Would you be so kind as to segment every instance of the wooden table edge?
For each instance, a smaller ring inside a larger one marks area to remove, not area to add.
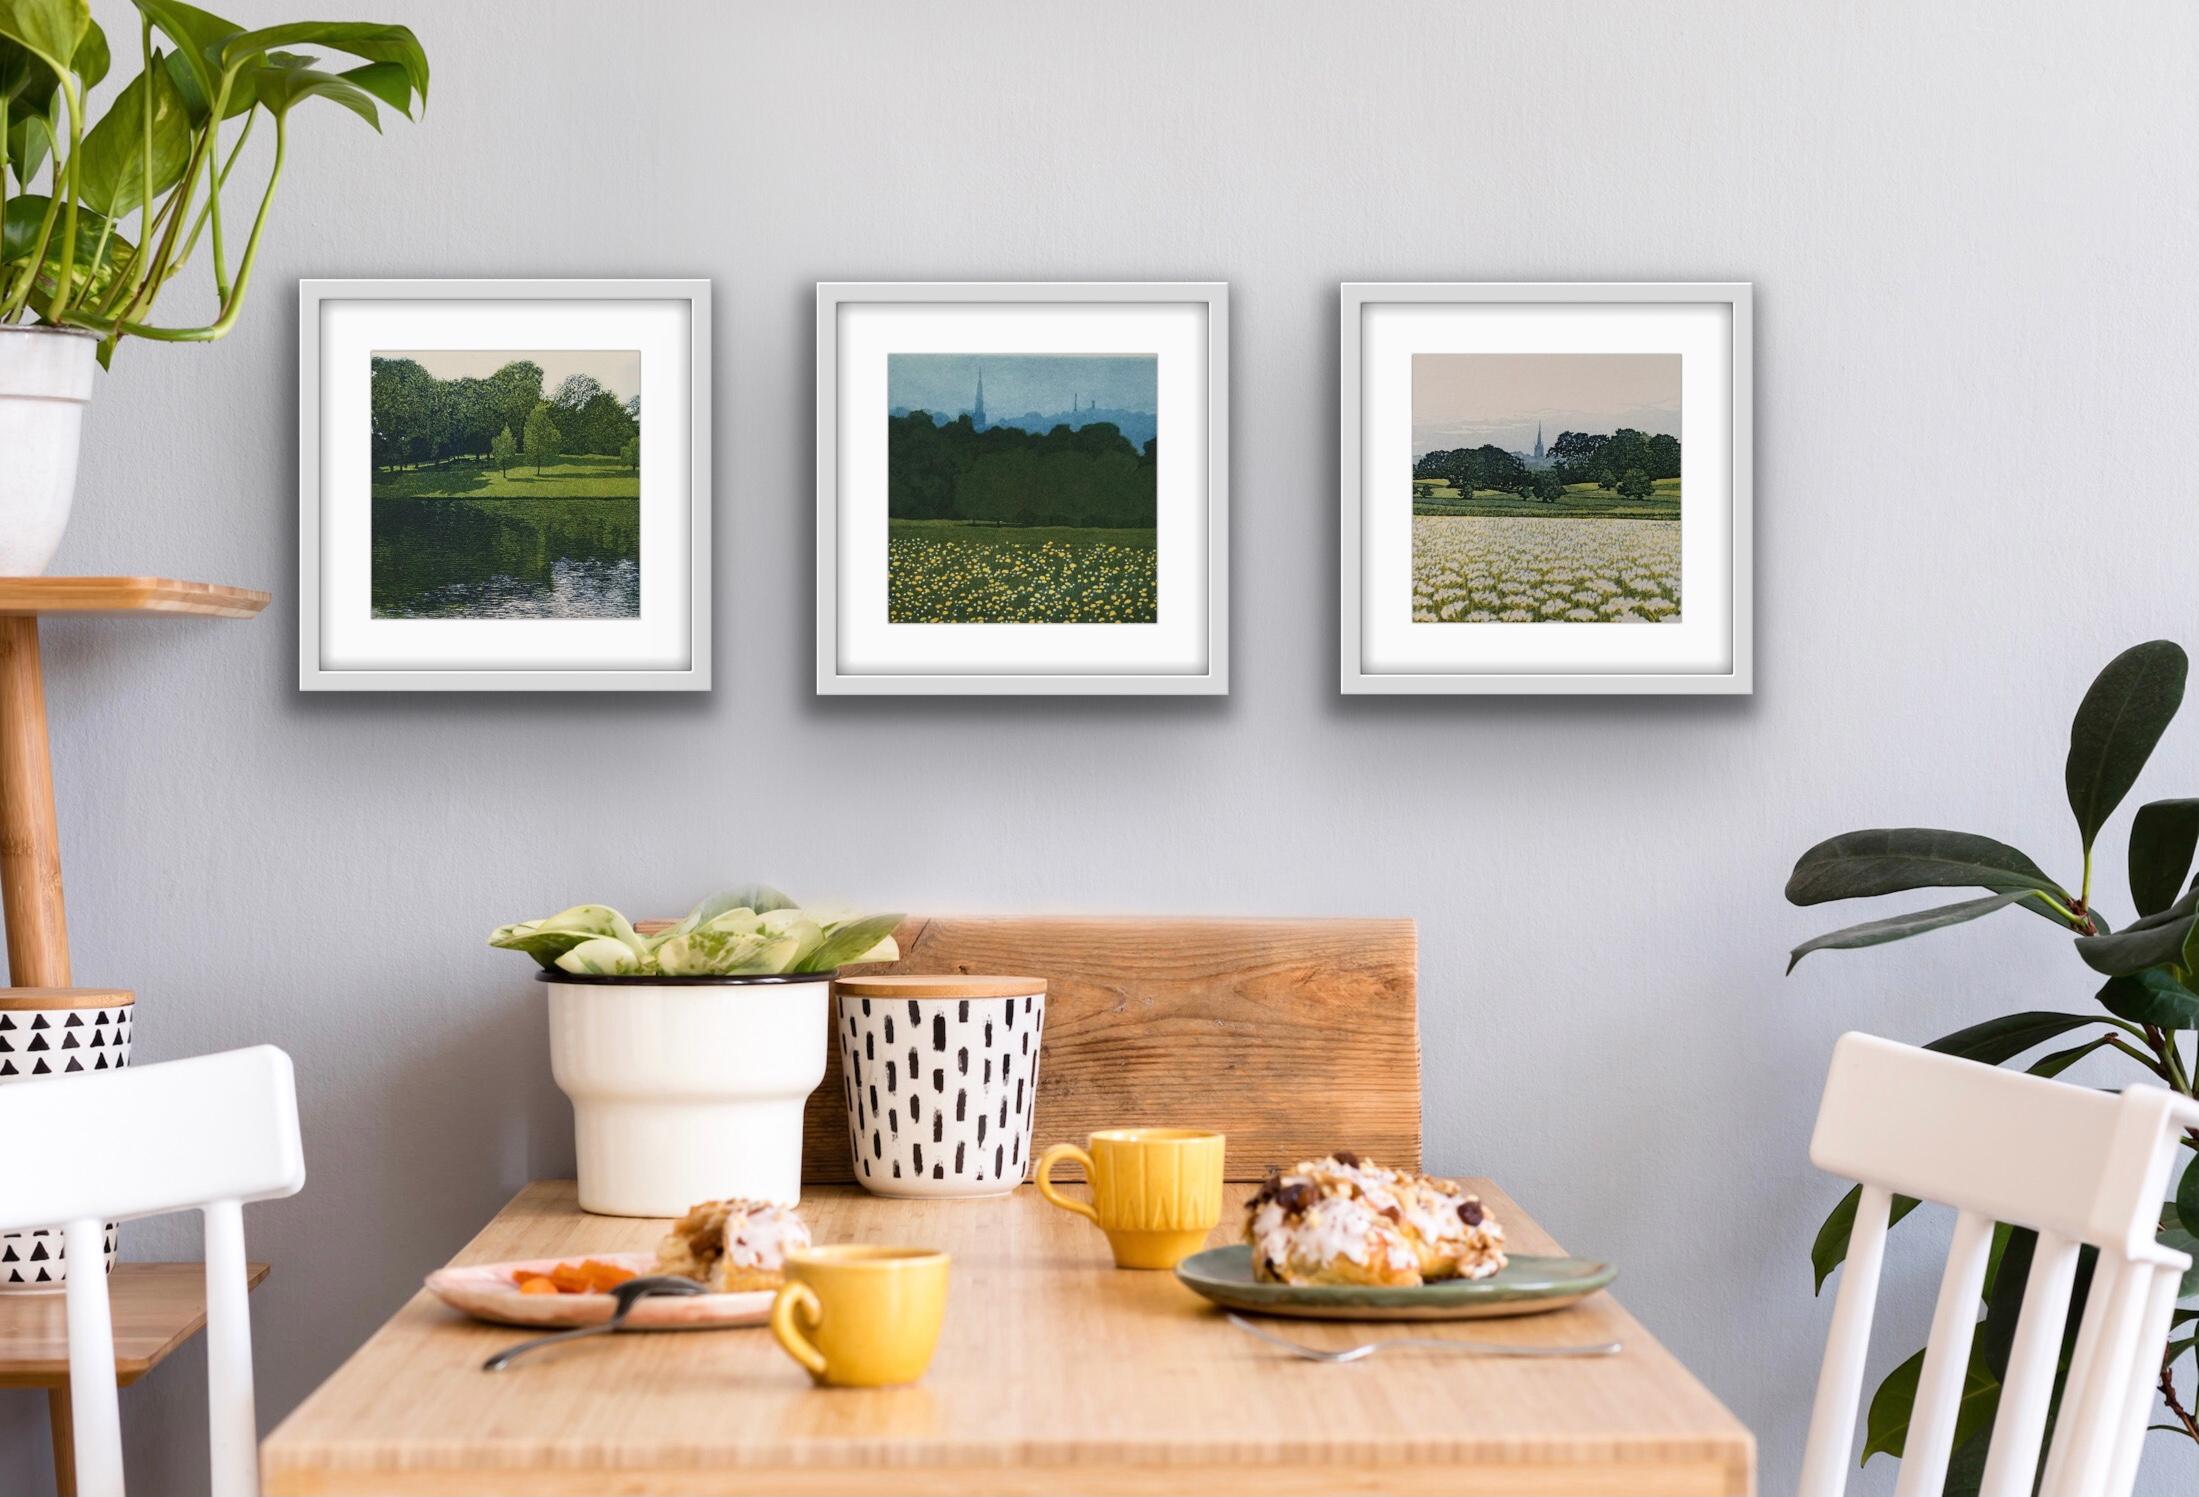
[[[1296,1497],[1343,1493],[1486,1497],[1751,1497],[1755,1442],[1748,1436],[1733,1450],[1703,1449],[1661,1458],[1646,1449],[1633,1458],[1584,1459],[1556,1465],[1478,1464],[1468,1455],[1455,1460],[1396,1461],[1278,1459],[1218,1461],[1142,1460],[1117,1448],[1107,1459],[1081,1458],[1077,1451],[1027,1450],[1012,1462],[913,1462],[893,1465],[745,1464],[704,1468],[589,1464],[566,1467],[388,1467],[290,1466],[263,1455],[263,1497],[472,1497],[484,1490],[484,1477],[510,1497],[595,1497],[603,1493],[640,1492],[685,1497],[740,1493],[780,1493],[795,1497],[876,1497],[887,1492],[915,1497],[1051,1497],[1064,1491],[1124,1497],[1258,1492]]]

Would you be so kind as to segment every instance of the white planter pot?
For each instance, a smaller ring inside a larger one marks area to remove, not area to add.
[[[0,1083],[94,1073],[128,1066],[133,1041],[135,1009],[133,995],[104,992],[95,998],[37,997],[0,988]],[[67,1270],[60,1227],[0,1233],[0,1294],[62,1290],[66,1285]],[[107,1223],[104,1236],[106,1268],[112,1270],[117,1246],[117,1226]]]
[[[82,415],[92,395],[97,339],[77,330],[12,326],[0,327],[0,576],[41,574],[57,552],[68,521],[76,480]]]
[[[737,1197],[793,1204],[799,1200],[804,1104],[826,1071],[831,973],[757,978],[583,978],[547,971],[553,1075],[574,1106],[580,1207],[589,1212],[619,1216],[677,1217],[704,1200]]]

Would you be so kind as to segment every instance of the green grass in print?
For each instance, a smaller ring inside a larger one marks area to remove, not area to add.
[[[454,460],[442,468],[377,474],[372,490],[371,611],[376,618],[630,618],[639,616],[640,521],[637,474],[619,468],[616,459],[574,454],[538,473],[519,467],[505,474],[486,464]]]
[[[964,521],[891,520],[888,550],[890,623],[1155,623],[1158,617],[1155,530],[1062,526],[1008,527]]]

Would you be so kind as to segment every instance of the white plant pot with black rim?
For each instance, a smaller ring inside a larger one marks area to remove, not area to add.
[[[0,575],[37,575],[44,571],[57,551],[68,522],[75,489],[83,412],[93,393],[97,338],[81,330],[0,325]]]
[[[618,1216],[677,1217],[701,1201],[735,1197],[795,1204],[800,1194],[804,1106],[826,1071],[832,972],[755,976],[582,976],[551,970],[538,974],[548,986],[553,1077],[573,1104],[580,1206],[587,1212]]]

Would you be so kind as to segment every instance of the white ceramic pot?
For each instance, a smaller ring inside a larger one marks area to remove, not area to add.
[[[737,1197],[793,1204],[799,1200],[804,1103],[824,1076],[828,1039],[831,973],[749,978],[582,977],[548,971],[552,1074],[573,1103],[580,1205],[585,1211],[618,1216],[677,1217],[701,1201]]]
[[[134,996],[126,992],[84,990],[70,997],[64,992],[37,995],[0,989],[0,1084],[124,1068],[129,1062],[134,1032]],[[57,1291],[65,1287],[67,1270],[60,1227],[0,1233],[0,1293]],[[112,1269],[117,1247],[117,1226],[108,1222],[104,1231],[106,1268]]]
[[[77,471],[82,414],[92,395],[97,339],[80,330],[0,325],[0,575],[42,574],[59,547],[69,517]]]
[[[969,1197],[1006,1195],[1026,1178],[1044,1023],[1046,983],[1042,978],[890,975],[843,979],[838,983],[834,1029],[843,1065],[844,1093],[855,1177],[871,1193],[894,1197]]]

